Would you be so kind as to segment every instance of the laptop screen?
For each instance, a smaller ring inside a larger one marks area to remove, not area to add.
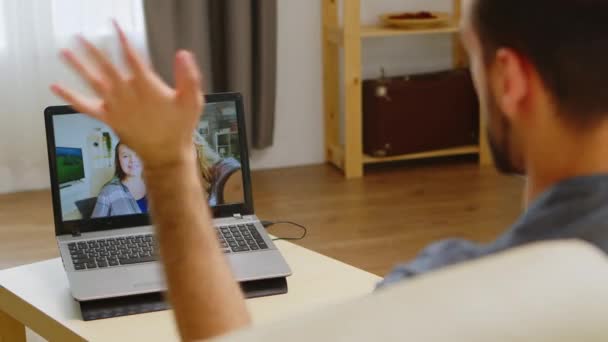
[[[140,158],[129,146],[121,142],[118,136],[106,125],[83,114],[67,114],[52,116],[55,147],[54,155],[56,168],[54,176],[59,189],[59,199],[61,210],[61,218],[63,222],[112,217],[147,214],[149,210],[148,196],[142,174],[144,170]],[[192,153],[196,154],[204,190],[210,206],[215,207],[243,203],[245,199],[238,124],[237,105],[235,101],[208,103],[193,135],[193,146]]]

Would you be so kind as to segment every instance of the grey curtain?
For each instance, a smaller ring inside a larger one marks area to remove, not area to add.
[[[254,148],[265,148],[272,145],[274,132],[276,87],[277,23],[277,0],[145,0],[144,4],[149,46],[152,62],[163,78],[169,82],[173,82],[173,56],[178,49],[187,49],[194,52],[204,73],[206,91],[211,92],[237,91],[244,94],[246,118],[250,143]]]

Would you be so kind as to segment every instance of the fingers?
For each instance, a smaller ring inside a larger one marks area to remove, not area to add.
[[[81,43],[85,48],[88,54],[93,58],[96,63],[101,69],[105,77],[114,84],[122,81],[123,79],[120,74],[120,73],[111,62],[105,54],[94,45],[83,37],[79,35],[79,39]]]
[[[103,102],[99,100],[91,99],[70,90],[58,84],[51,85],[51,90],[58,96],[63,99],[75,109],[80,112],[90,115],[92,117],[101,121],[104,121],[104,117]]]
[[[94,91],[101,97],[106,97],[108,89],[103,79],[96,74],[89,68],[84,65],[76,56],[72,51],[68,50],[62,50],[61,55],[66,61],[80,76],[84,78]]]
[[[194,106],[198,106],[202,105],[202,94],[200,89],[201,81],[201,77],[199,69],[191,53],[182,50],[177,53],[175,61],[175,74],[176,88],[178,101],[185,105]]]
[[[113,19],[113,24],[118,34],[124,58],[133,74],[136,77],[142,74],[146,71],[146,65],[139,56],[136,50],[130,43],[126,35],[117,22]]]

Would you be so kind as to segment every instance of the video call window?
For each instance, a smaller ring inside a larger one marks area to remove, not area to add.
[[[127,145],[122,143],[117,135],[106,125],[83,114],[68,114],[53,117],[55,140],[56,181],[59,187],[63,221],[81,220],[114,216],[134,215],[148,213],[149,207],[147,192],[143,178],[144,166],[138,155]],[[244,199],[242,180],[240,148],[235,102],[208,103],[193,135],[193,153],[197,155],[198,164],[201,175],[201,182],[210,206],[243,203]]]

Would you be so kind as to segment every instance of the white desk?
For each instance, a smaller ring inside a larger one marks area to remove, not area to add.
[[[87,322],[82,321],[79,306],[71,297],[66,276],[59,258],[5,270],[0,271],[0,342],[10,341],[20,342],[25,340],[24,326],[28,327],[46,339],[53,341],[175,341],[179,340],[171,311],[166,311]],[[289,294],[247,300],[255,324],[266,322],[299,312],[305,311],[334,302],[338,302],[370,293],[376,283],[381,279],[377,276],[285,241],[279,241],[277,244],[295,274],[288,278]]]

